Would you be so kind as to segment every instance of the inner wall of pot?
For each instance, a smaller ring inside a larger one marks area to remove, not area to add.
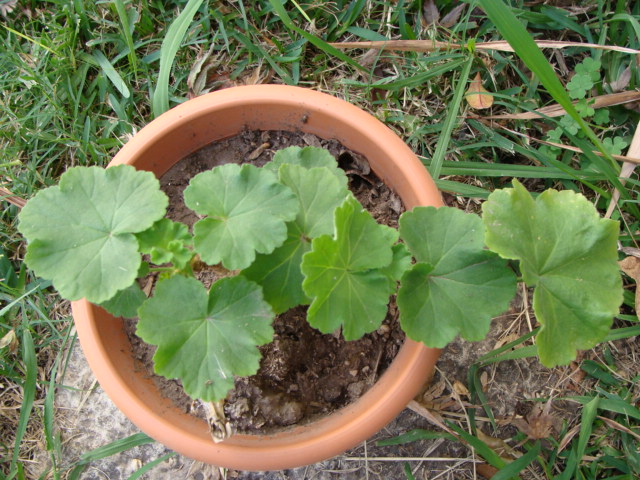
[[[77,328],[82,341],[92,329],[100,340],[82,342],[84,350],[95,349],[96,353],[87,356],[100,381],[111,379],[124,390],[115,393],[105,388],[119,408],[145,432],[171,448],[195,459],[231,468],[246,469],[273,469],[290,468],[316,462],[340,453],[364,440],[388,423],[411,398],[420,386],[412,376],[425,380],[432,372],[439,351],[425,348],[408,340],[388,369],[374,386],[359,400],[328,417],[310,424],[268,436],[236,435],[220,444],[212,444],[206,423],[173,407],[166,398],[153,407],[160,395],[153,382],[137,370],[128,351],[128,344],[121,321],[106,314],[99,308],[82,301],[74,303],[74,313],[85,309],[90,319],[87,325]],[[403,142],[379,122],[371,128],[371,117],[355,107],[327,96],[327,106],[318,101],[302,105],[273,89],[280,98],[259,98],[247,109],[239,104],[247,102],[241,94],[235,99],[218,102],[215,93],[192,100],[188,113],[182,105],[155,120],[152,129],[143,129],[124,147],[111,164],[128,163],[161,176],[180,159],[212,142],[238,134],[244,129],[304,131],[326,139],[336,139],[345,146],[367,157],[374,172],[400,195],[408,209],[416,205],[441,205],[441,200],[431,180],[413,154]],[[408,160],[400,165],[388,166],[382,156],[392,153]],[[91,359],[115,355],[111,365],[102,366]],[[326,448],[319,448],[316,442],[323,435],[329,435],[331,440]],[[334,107],[345,108],[346,122],[333,115]],[[373,405],[380,407],[374,415],[361,413],[369,411]],[[380,148],[378,136],[386,139],[384,147]],[[246,450],[248,446],[257,449],[248,456]],[[412,364],[409,371],[398,365]],[[174,429],[172,435],[167,435],[165,428]],[[185,450],[185,443],[191,443],[190,451]],[[374,392],[383,396],[376,400]],[[405,388],[397,390],[398,383]]]
[[[257,130],[277,130],[300,131],[313,134],[324,139],[335,139],[348,148],[361,154],[368,159],[372,168],[381,180],[398,192],[404,192],[400,195],[407,209],[424,203],[407,188],[413,177],[411,170],[417,167],[413,165],[403,165],[401,169],[390,168],[380,160],[383,153],[377,146],[376,133],[367,128],[368,122],[362,122],[361,127],[350,122],[342,122],[329,112],[309,106],[284,105],[266,100],[262,103],[254,103],[251,109],[242,109],[233,104],[217,110],[214,114],[203,107],[197,116],[180,118],[177,122],[165,122],[166,134],[157,136],[155,142],[146,146],[135,158],[127,160],[126,163],[136,162],[137,168],[153,171],[159,178],[177,161],[212,142],[236,135],[244,129]],[[398,137],[390,136],[388,148],[398,152],[405,152],[409,157],[414,155]],[[365,113],[346,103],[349,116],[358,116]],[[439,196],[432,196],[429,204],[442,205]],[[111,164],[122,163],[120,154],[114,158]],[[145,139],[135,137],[132,142]],[[408,168],[409,176],[403,169]],[[163,119],[162,115],[156,121]]]

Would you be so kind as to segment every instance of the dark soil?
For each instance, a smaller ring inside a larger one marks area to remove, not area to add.
[[[386,319],[380,328],[357,341],[346,342],[339,333],[324,335],[309,326],[306,320],[306,307],[297,307],[276,317],[273,325],[275,332],[274,341],[260,348],[263,356],[260,371],[254,376],[238,379],[225,404],[225,414],[237,431],[248,433],[263,433],[291,425],[304,423],[349,404],[366,392],[393,360],[405,338],[397,323],[396,302],[391,302]],[[184,205],[182,192],[194,175],[222,164],[250,162],[259,166],[268,162],[276,151],[293,145],[302,146],[312,145],[328,149],[337,159],[350,178],[350,188],[359,200],[378,222],[394,227],[403,208],[400,199],[374,175],[365,159],[334,141],[325,141],[311,135],[291,132],[268,132],[246,131],[239,135],[207,146],[180,161],[160,179],[162,188],[170,199],[167,217],[192,226],[199,218]],[[134,353],[142,368],[148,371],[164,395],[185,411],[202,416],[201,407],[184,393],[179,381],[166,379],[152,373],[154,347],[143,343],[135,334],[136,320],[126,321],[126,330],[131,340]],[[218,277],[214,269],[200,274],[200,279],[208,286]]]

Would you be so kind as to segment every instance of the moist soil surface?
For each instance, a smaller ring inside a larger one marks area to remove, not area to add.
[[[392,300],[385,320],[380,328],[356,341],[346,342],[339,333],[322,334],[306,323],[306,306],[296,307],[276,317],[273,324],[275,334],[273,342],[260,348],[263,356],[259,372],[254,376],[236,379],[235,388],[225,401],[225,414],[236,431],[247,433],[264,433],[307,422],[351,403],[369,389],[394,358],[405,338],[397,322],[397,310]],[[325,148],[331,152],[348,175],[352,192],[378,222],[395,228],[403,207],[399,198],[374,175],[365,159],[356,153],[347,150],[336,141],[326,141],[309,134],[278,131],[246,131],[237,136],[210,144],[180,161],[161,178],[161,187],[170,199],[167,217],[191,226],[198,220],[197,215],[185,206],[182,193],[194,175],[225,163],[251,163],[260,167],[270,160],[276,151],[289,146],[313,146]],[[205,417],[201,406],[185,394],[179,381],[166,379],[153,374],[153,355],[156,347],[144,343],[135,334],[136,319],[125,323],[134,354],[141,365],[154,380],[163,394],[186,412]],[[219,277],[215,268],[198,273],[199,278],[207,287]],[[155,279],[149,276],[143,286],[148,292]]]

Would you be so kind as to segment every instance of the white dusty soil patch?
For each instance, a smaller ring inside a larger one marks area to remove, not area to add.
[[[313,465],[292,470],[273,472],[246,472],[232,471],[222,472],[218,468],[200,463],[179,455],[175,455],[146,474],[142,478],[156,480],[204,480],[225,478],[236,479],[314,479],[318,480],[341,479],[350,480],[365,478],[367,470],[369,478],[404,478],[402,458],[421,458],[432,455],[435,448],[441,447],[443,442],[415,442],[405,446],[375,447],[376,440],[395,436],[414,428],[430,428],[428,422],[413,412],[406,410],[375,437],[341,456]],[[64,466],[72,466],[85,452],[139,432],[137,428],[120,412],[99,385],[89,367],[77,341],[71,352],[66,374],[62,380],[65,388],[58,388],[56,395],[56,421],[62,439]],[[80,478],[84,480],[124,480],[145,464],[171,452],[157,443],[137,447],[90,464]],[[440,461],[428,470],[433,473],[442,472],[465,461],[467,455],[465,447],[459,445],[455,447],[463,456],[460,460]],[[424,463],[410,459],[409,464],[415,469],[424,469]]]
[[[553,369],[545,369],[533,358],[507,361],[481,369],[479,373],[485,394],[498,423],[498,430],[494,432],[477,405],[472,405],[465,387],[468,368],[482,355],[528,332],[535,319],[531,314],[527,319],[528,304],[519,297],[505,315],[495,319],[487,339],[474,343],[458,339],[444,349],[434,380],[420,400],[436,420],[454,422],[468,430],[465,408],[476,408],[476,426],[486,435],[485,440],[512,447],[517,443],[513,438],[535,405],[552,398],[550,413],[555,419],[567,422],[570,428],[580,421],[580,408],[573,402],[561,401],[561,397],[584,394],[594,389],[593,381],[586,379],[577,362],[569,366]],[[292,470],[272,472],[250,472],[226,471],[176,455],[157,466],[141,478],[155,480],[282,479],[301,480],[404,479],[406,464],[417,479],[464,479],[481,478],[481,461],[463,444],[442,439],[418,441],[403,445],[384,447],[375,446],[378,440],[391,438],[417,428],[435,431],[441,430],[422,417],[407,409],[373,438],[340,456],[317,464]],[[114,405],[99,386],[88,366],[77,341],[71,352],[69,365],[56,393],[56,421],[62,440],[64,466],[72,466],[83,453],[139,431]],[[168,453],[161,445],[153,442],[90,464],[81,478],[85,480],[125,480],[143,465]],[[605,344],[597,349],[579,354],[579,359],[601,360],[602,348],[609,348],[615,355],[620,374],[629,379],[640,374],[636,355],[640,348],[640,337]],[[523,478],[536,478],[525,474]]]

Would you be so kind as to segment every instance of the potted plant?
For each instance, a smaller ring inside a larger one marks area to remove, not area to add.
[[[539,356],[549,366],[571,360],[577,348],[587,348],[604,337],[622,297],[616,261],[617,223],[600,219],[589,201],[571,192],[547,191],[534,200],[522,185],[494,193],[484,205],[484,218],[442,206],[438,192],[422,165],[393,133],[367,114],[346,103],[323,94],[285,86],[261,86],[225,90],[187,102],[155,120],[125,146],[106,171],[95,167],[73,169],[64,174],[59,185],[38,193],[21,212],[20,229],[29,241],[26,261],[38,274],[51,279],[62,295],[73,300],[73,312],[81,344],[100,383],[113,400],[143,431],[171,448],[193,458],[231,468],[254,470],[290,468],[329,458],[366,439],[400,412],[432,373],[438,349],[460,334],[471,341],[485,337],[491,318],[504,310],[515,293],[516,276],[505,259],[519,259],[522,278],[535,288],[534,307],[543,327],[538,337]],[[117,314],[139,314],[138,335],[158,348],[154,358],[158,374],[181,379],[187,393],[206,402],[222,401],[233,386],[233,376],[255,373],[259,359],[256,346],[270,341],[272,316],[298,304],[310,304],[307,320],[325,334],[339,329],[348,341],[379,327],[391,295],[397,293],[401,326],[409,338],[382,378],[356,402],[317,422],[268,436],[235,435],[213,444],[205,422],[177,411],[135,367],[120,320],[80,297],[84,297]],[[163,218],[167,202],[150,170],[158,177],[179,160],[210,142],[237,134],[245,128],[264,130],[299,130],[335,140],[367,157],[374,171],[400,195],[408,211],[401,216],[399,231],[377,224],[346,188],[346,178],[329,154],[314,148],[282,150],[265,167],[224,165],[195,176],[184,193],[186,205],[202,217],[190,233],[185,226]],[[149,254],[153,264],[170,264],[148,300],[134,281],[146,271],[139,252]],[[191,274],[194,255],[209,265],[219,264],[235,274],[216,281],[208,292]],[[274,268],[270,255],[287,259],[289,275],[266,277],[260,273]],[[569,249],[557,245],[566,231],[581,244]],[[559,327],[576,331],[570,339],[557,337]],[[566,209],[571,209],[572,221],[565,220]]]

